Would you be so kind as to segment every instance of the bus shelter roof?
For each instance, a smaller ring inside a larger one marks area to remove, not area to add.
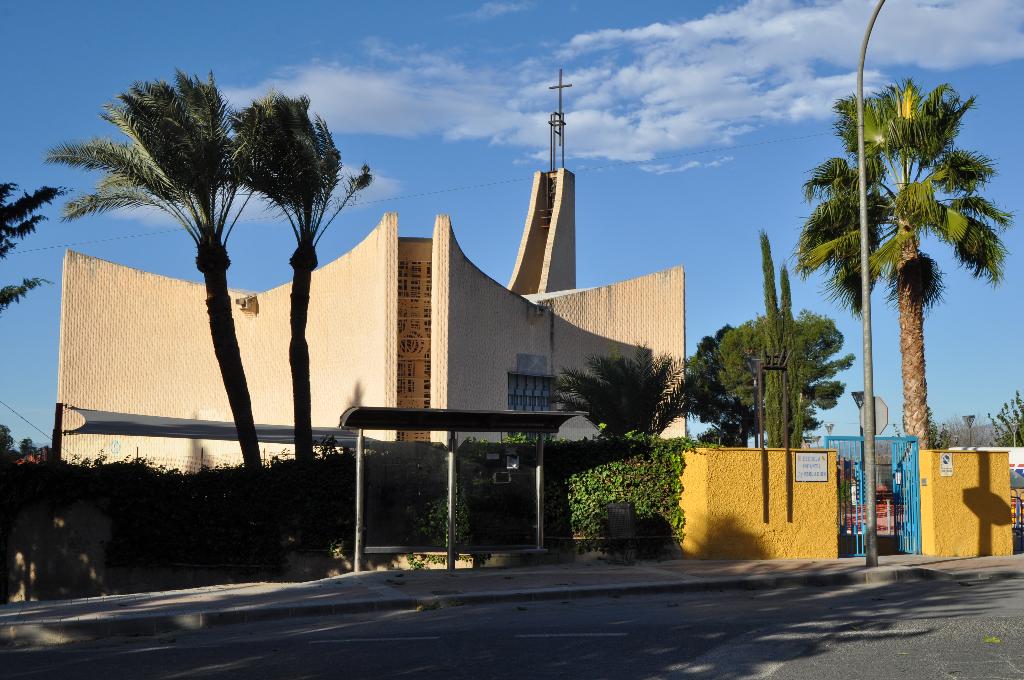
[[[565,422],[576,416],[586,416],[584,412],[568,411],[500,411],[457,409],[426,409],[387,407],[371,407],[362,406],[349,408],[341,416],[340,427],[361,430],[408,430],[462,432],[525,432],[556,433]]]

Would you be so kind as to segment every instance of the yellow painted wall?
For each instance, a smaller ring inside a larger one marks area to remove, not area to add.
[[[700,449],[686,454],[686,465],[682,480],[681,504],[686,520],[683,548],[684,557],[694,559],[828,559],[838,557],[836,451],[828,451],[829,482],[795,482],[796,452],[818,452],[822,450],[792,450],[788,457],[784,449],[770,449],[765,456],[759,449]]]
[[[943,451],[923,450],[920,454],[922,537],[922,552],[927,555],[950,556],[1011,555],[1013,551],[1010,504],[1009,457],[1008,451],[953,451],[953,476],[943,477],[940,473],[940,457]]]

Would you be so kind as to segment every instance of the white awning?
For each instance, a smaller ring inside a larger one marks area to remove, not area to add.
[[[84,424],[72,430],[63,431],[67,435],[92,434],[234,441],[238,438],[234,423],[230,422],[176,418],[119,413],[71,407],[67,406],[84,418]],[[257,439],[263,443],[294,444],[294,427],[287,425],[256,424]],[[333,436],[339,446],[356,447],[356,433],[350,429],[315,427],[312,430],[314,442]]]

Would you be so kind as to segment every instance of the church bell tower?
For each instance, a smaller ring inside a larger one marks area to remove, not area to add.
[[[514,271],[508,287],[515,293],[526,295],[573,289],[576,285],[575,210],[574,174],[564,168],[565,117],[563,109],[562,90],[573,85],[563,83],[561,68],[558,84],[549,87],[558,91],[558,110],[550,115],[550,169],[546,172],[535,172],[529,208]],[[561,164],[556,168],[559,151]]]

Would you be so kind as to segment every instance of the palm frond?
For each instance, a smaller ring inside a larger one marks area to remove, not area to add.
[[[299,243],[315,246],[334,218],[356,193],[368,186],[369,182],[346,182],[346,192],[340,197],[335,195],[343,180],[341,157],[327,124],[320,116],[310,116],[308,97],[293,98],[273,92],[233,116],[232,122],[237,138],[235,157],[243,181],[254,191],[263,195],[288,217]],[[368,168],[364,167],[364,173],[369,176]]]
[[[120,132],[127,141],[98,138],[81,142],[67,142],[54,147],[47,155],[47,161],[103,173],[95,190],[71,201],[65,209],[65,219],[72,219],[109,210],[145,207],[164,211],[179,221],[196,242],[223,247],[227,237],[225,227],[229,223],[238,186],[232,155],[233,143],[229,122],[230,109],[211,75],[204,79],[177,71],[172,85],[164,81],[137,82],[104,109],[103,118]]]
[[[965,115],[976,105],[973,97],[964,99],[947,83],[925,92],[909,78],[891,85],[865,100],[866,178],[869,192],[868,209],[872,286],[876,279],[885,281],[891,295],[896,295],[899,268],[920,260],[921,276],[927,280],[921,294],[928,305],[941,299],[942,277],[936,262],[916,251],[925,233],[932,233],[953,247],[957,260],[975,276],[997,283],[1002,275],[1006,252],[997,232],[1009,227],[1013,216],[977,194],[995,174],[994,162],[983,154],[956,148],[955,143]],[[805,221],[798,246],[796,271],[803,277],[822,271],[829,296],[856,311],[859,307],[859,253],[856,153],[857,127],[856,100],[849,96],[836,101],[834,127],[846,156],[828,159],[812,170],[804,189],[805,199],[815,207]],[[907,257],[907,249],[912,247],[918,255]]]
[[[683,363],[668,355],[654,355],[650,349],[641,346],[636,349],[631,357],[618,354],[588,356],[585,369],[569,369],[561,371],[556,382],[555,402],[565,409],[584,411],[595,425],[603,425],[608,433],[621,435],[633,431],[654,435],[658,434],[679,418],[685,415],[686,401],[683,383]]]
[[[945,290],[944,275],[937,262],[926,253],[919,252],[913,262],[909,265],[910,270],[904,270],[903,274],[908,278],[916,278],[920,288],[920,302],[923,309],[928,310],[942,301]],[[887,296],[887,301],[895,307],[899,304],[899,272],[894,270],[890,275]]]

